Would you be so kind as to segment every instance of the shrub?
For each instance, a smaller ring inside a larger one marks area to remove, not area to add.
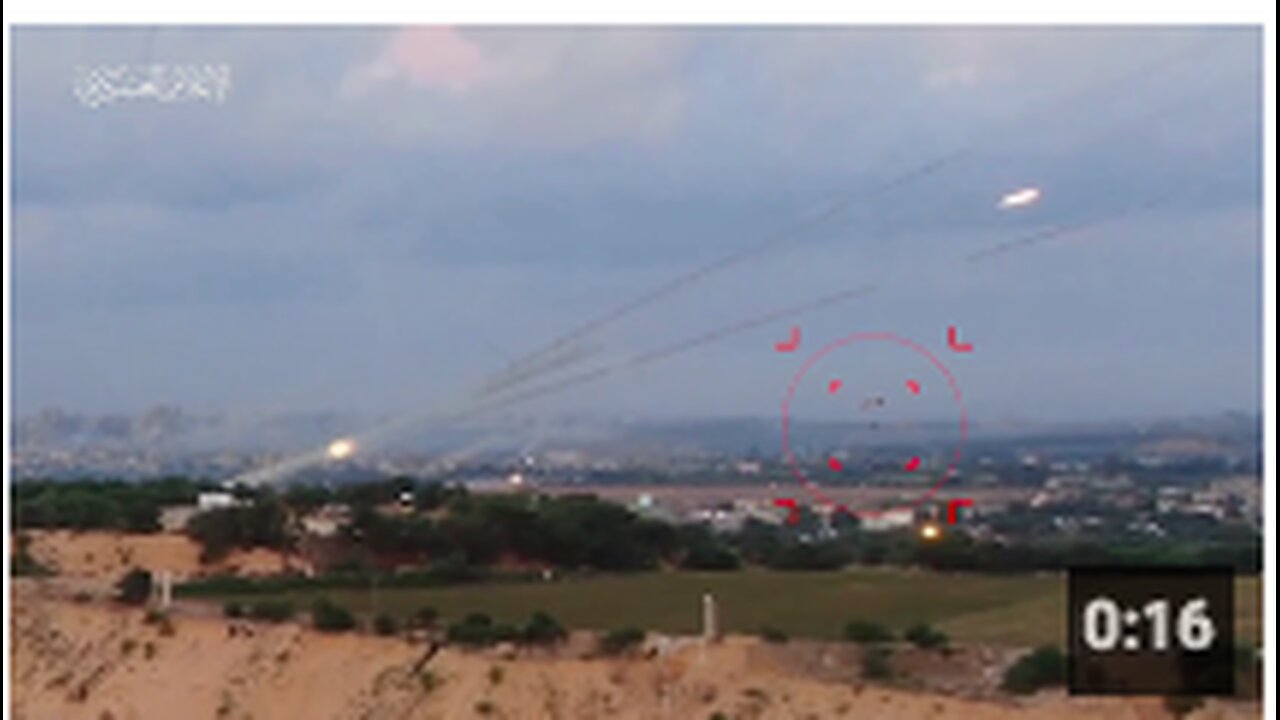
[[[316,600],[312,607],[311,613],[313,623],[316,629],[328,632],[340,632],[356,628],[356,621],[354,616],[350,611],[326,598],[321,598]]]
[[[373,628],[375,633],[382,636],[390,636],[396,633],[397,627],[395,620],[389,615],[385,613],[381,613],[374,618],[373,623]]]
[[[502,640],[511,638],[507,637],[509,626],[496,625],[488,615],[481,613],[471,613],[462,620],[449,625],[446,631],[448,641],[463,645],[482,646],[491,645]],[[514,635],[513,628],[510,634]]]
[[[415,627],[424,628],[429,628],[435,625],[440,615],[435,607],[425,606],[416,611],[412,618],[412,623]]]
[[[276,623],[288,620],[295,614],[295,608],[292,602],[284,600],[260,600],[249,607],[249,616],[253,619]]]
[[[148,609],[143,619],[144,624],[156,626],[158,633],[162,636],[172,636],[176,633],[176,629],[170,617],[166,612],[156,609]]]
[[[886,627],[878,623],[861,620],[852,620],[845,624],[843,635],[846,640],[863,644],[872,644],[889,642],[894,639],[893,633]]]
[[[766,642],[774,644],[781,644],[789,642],[789,636],[783,631],[775,627],[766,625],[760,628],[759,632],[759,636]]]
[[[428,693],[432,692],[442,684],[440,677],[433,671],[429,669],[423,669],[418,676],[420,685],[423,692]]]
[[[223,613],[226,618],[233,619],[243,618],[245,614],[244,608],[239,602],[229,601],[223,605]]]
[[[730,571],[739,569],[741,565],[741,560],[732,550],[717,543],[708,541],[696,544],[688,549],[680,562],[680,568],[687,570],[714,571]]]
[[[892,672],[890,663],[891,651],[883,646],[872,646],[864,649],[861,659],[861,670],[863,678],[872,679],[886,679],[892,676]]]
[[[1198,709],[1204,705],[1204,699],[1199,696],[1183,696],[1174,695],[1163,698],[1163,704],[1167,712],[1175,718],[1183,718]]]
[[[123,603],[138,606],[145,604],[150,598],[152,591],[152,578],[149,572],[140,568],[133,568],[124,575],[116,584],[116,598]]]
[[[918,623],[908,628],[902,637],[916,646],[923,649],[936,649],[946,647],[949,643],[949,637],[943,632],[925,623]]]
[[[1030,694],[1042,688],[1062,684],[1066,674],[1066,658],[1058,648],[1046,645],[1037,648],[1033,651],[1021,657],[1006,670],[1002,685],[1006,691],[1017,694]]]
[[[17,539],[17,551],[12,555],[10,572],[13,577],[46,577],[54,574],[52,569],[39,562],[29,551],[30,539],[26,534],[18,534]]]
[[[524,641],[531,644],[551,644],[561,641],[567,636],[567,632],[560,623],[546,612],[538,611],[533,614],[523,629],[522,636]]]
[[[613,629],[606,633],[600,638],[599,645],[600,651],[607,655],[619,655],[634,648],[643,642],[646,634],[643,630],[632,627]]]

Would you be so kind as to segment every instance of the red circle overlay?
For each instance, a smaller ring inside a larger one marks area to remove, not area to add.
[[[950,370],[933,354],[925,347],[913,341],[891,333],[883,332],[854,333],[830,343],[806,360],[789,384],[782,405],[782,450],[792,474],[819,504],[829,506],[836,510],[848,512],[860,518],[877,516],[887,512],[906,509],[914,510],[932,498],[955,473],[962,456],[968,435],[968,416],[959,385]],[[959,438],[953,450],[951,459],[941,477],[913,503],[899,507],[880,510],[851,511],[843,505],[838,505],[821,491],[816,484],[805,476],[791,447],[791,404],[797,388],[814,365],[831,352],[859,342],[889,342],[913,351],[927,360],[945,379],[959,413]]]

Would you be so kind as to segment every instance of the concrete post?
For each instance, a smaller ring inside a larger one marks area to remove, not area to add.
[[[159,578],[159,609],[163,611],[167,611],[172,603],[172,573],[168,570],[162,570],[158,572]]]
[[[720,636],[718,611],[718,607],[715,598],[709,593],[704,593],[702,600],[702,634],[704,642],[713,642],[718,640]]]

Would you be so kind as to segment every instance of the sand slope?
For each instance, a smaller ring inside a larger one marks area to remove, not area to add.
[[[148,534],[131,534],[102,531],[73,532],[69,531],[30,531],[24,534],[30,541],[29,551],[36,560],[55,569],[63,577],[99,580],[103,582],[113,582],[133,566],[155,571],[168,570],[177,578],[187,578],[202,574],[227,573],[258,575],[278,573],[287,569],[286,558],[280,553],[260,548],[234,551],[226,558],[214,564],[202,565],[199,560],[200,546],[184,535],[164,533]]]
[[[1151,720],[1166,716],[1158,701],[1074,698],[1051,692],[1022,701],[964,699],[857,682],[821,680],[788,672],[773,647],[735,637],[712,647],[689,641],[673,643],[656,659],[589,659],[443,650],[427,661],[424,645],[397,638],[321,634],[297,625],[235,625],[221,618],[176,615],[169,630],[162,624],[146,624],[142,610],[66,600],[38,582],[20,581],[14,584],[12,632],[12,716],[22,719],[256,718],[692,718],[840,718],[1104,718]],[[1192,717],[1205,719],[1260,717],[1257,703],[1211,703]]]

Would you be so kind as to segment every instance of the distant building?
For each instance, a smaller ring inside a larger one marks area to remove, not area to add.
[[[199,512],[204,512],[212,510],[225,509],[236,507],[242,504],[240,500],[233,494],[228,492],[211,491],[209,492],[202,492],[197,495],[196,506]]]
[[[866,516],[861,519],[861,530],[875,532],[910,527],[915,521],[915,512],[910,509],[893,509],[876,514]]]

